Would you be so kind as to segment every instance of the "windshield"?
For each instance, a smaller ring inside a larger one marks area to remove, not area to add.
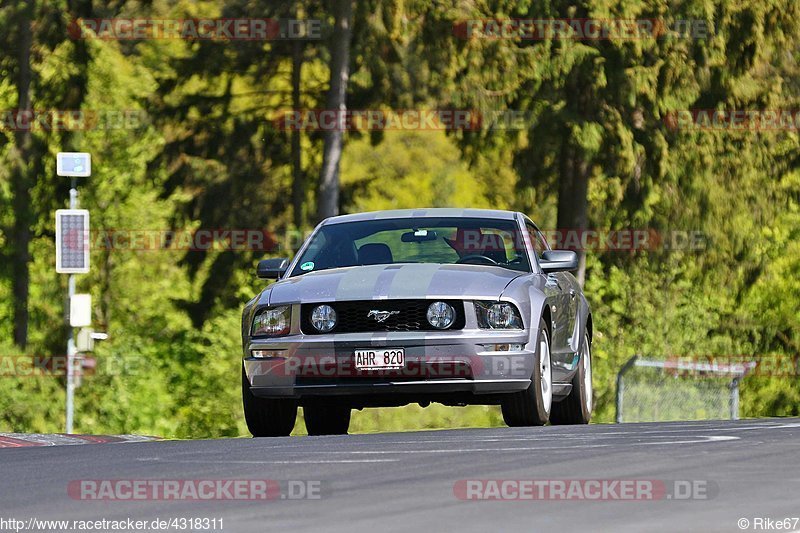
[[[291,276],[327,269],[363,265],[409,263],[470,264],[502,267],[519,271],[529,272],[530,268],[522,234],[513,220],[462,218],[419,217],[398,219],[373,220],[325,225],[316,233],[291,272]]]

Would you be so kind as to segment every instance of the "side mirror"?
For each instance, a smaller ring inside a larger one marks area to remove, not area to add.
[[[257,277],[261,279],[278,279],[285,273],[289,265],[289,260],[286,258],[273,258],[259,261],[257,268]]]
[[[578,257],[575,251],[561,250],[549,250],[543,252],[539,263],[542,269],[546,273],[550,273],[564,271],[573,271],[578,269]]]

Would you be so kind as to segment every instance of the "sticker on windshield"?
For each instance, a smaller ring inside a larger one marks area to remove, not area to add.
[[[311,260],[300,265],[300,269],[304,271],[308,271],[313,269],[315,265],[314,264]]]

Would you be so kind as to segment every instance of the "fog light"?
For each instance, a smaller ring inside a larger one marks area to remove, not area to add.
[[[331,306],[323,304],[314,308],[311,315],[311,323],[317,330],[324,333],[329,332],[336,326],[337,318],[337,314]]]
[[[251,355],[256,358],[286,358],[286,350],[251,350]]]
[[[498,344],[489,344],[483,345],[485,351],[495,351],[499,352],[514,351],[522,351],[524,347],[524,344],[514,343],[500,343]]]
[[[428,307],[427,314],[427,320],[434,328],[441,329],[446,329],[450,327],[455,320],[455,309],[449,304],[445,302],[434,302]]]

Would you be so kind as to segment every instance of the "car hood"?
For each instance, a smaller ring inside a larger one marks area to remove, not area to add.
[[[311,272],[277,282],[264,292],[259,303],[273,305],[295,303],[347,300],[435,298],[450,299],[497,299],[510,282],[524,273],[499,267],[472,265],[406,264],[391,264],[342,268]]]

